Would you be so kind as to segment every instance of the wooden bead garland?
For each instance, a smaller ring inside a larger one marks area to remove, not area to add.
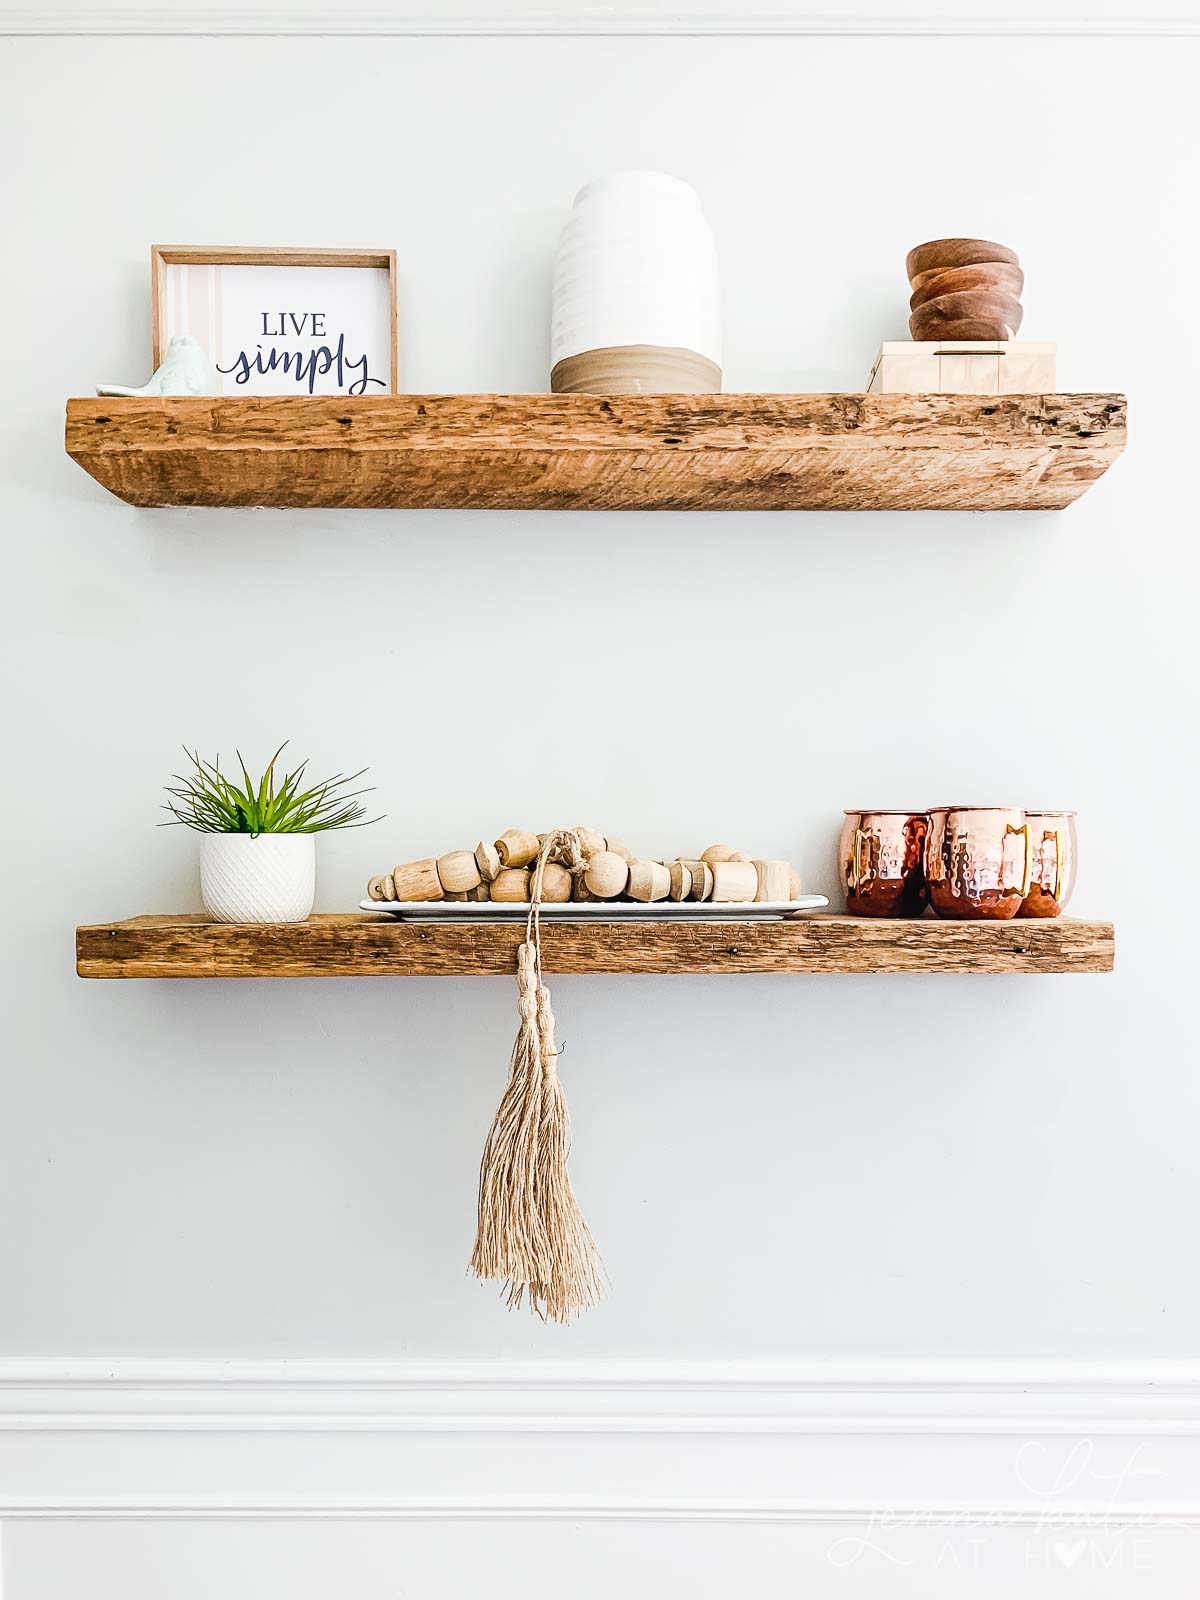
[[[533,870],[552,837],[557,858],[543,861],[540,899],[547,904],[583,903],[624,898],[645,904],[670,898],[677,902],[786,902],[801,897],[801,879],[793,867],[783,859],[754,859],[724,843],[711,844],[699,858],[681,857],[670,863],[635,858],[623,840],[585,827],[551,834],[509,829],[493,845],[481,839],[473,850],[461,849],[395,867],[391,873],[370,877],[366,896],[374,902],[489,901],[527,903]]]

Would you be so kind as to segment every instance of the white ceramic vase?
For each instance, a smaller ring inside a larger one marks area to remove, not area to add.
[[[560,239],[554,267],[551,343],[551,387],[554,392],[629,393],[719,392],[721,385],[719,281],[715,243],[694,189],[680,180],[657,172],[629,171],[597,179],[580,190]]]
[[[218,922],[303,922],[312,911],[315,894],[315,836],[310,833],[269,833],[256,836],[245,834],[205,834],[202,840],[200,860],[201,894],[207,913]]]

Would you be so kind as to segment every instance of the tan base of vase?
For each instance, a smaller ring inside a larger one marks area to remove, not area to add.
[[[681,348],[637,344],[589,350],[559,361],[551,372],[551,391],[557,393],[626,394],[720,393],[722,369],[710,360],[692,351]]]

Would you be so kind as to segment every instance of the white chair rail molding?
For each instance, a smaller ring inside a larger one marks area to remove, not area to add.
[[[1200,1526],[1200,1369],[1190,1363],[934,1363],[305,1361],[237,1362],[7,1360],[0,1369],[0,1514],[19,1517],[180,1518],[248,1517],[770,1522],[854,1523],[879,1518],[1050,1527]]]

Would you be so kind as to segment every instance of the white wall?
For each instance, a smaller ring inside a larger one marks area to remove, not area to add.
[[[1196,562],[1189,429],[1196,335],[1194,39],[159,39],[0,39],[0,138],[7,155],[0,467],[7,574],[3,590],[6,1066],[0,1132],[0,1356],[751,1360],[1193,1357],[1200,1337],[1200,1286],[1185,1262],[1196,1205],[1191,830],[1197,772]],[[1025,335],[1059,340],[1061,388],[1128,391],[1132,441],[1125,459],[1072,511],[1051,515],[646,515],[136,511],[108,497],[62,453],[63,398],[147,370],[151,242],[396,245],[400,262],[403,383],[413,391],[538,389],[546,385],[549,258],[573,191],[591,175],[625,165],[663,166],[697,185],[719,240],[725,291],[727,389],[860,388],[880,339],[905,335],[904,253],[915,241],[961,230],[1011,242],[1027,267]],[[387,822],[322,844],[319,907],[346,908],[381,865],[519,826],[591,821],[657,855],[724,837],[798,860],[811,887],[830,890],[841,807],[966,799],[1079,807],[1083,866],[1075,910],[1116,920],[1119,968],[1112,978],[566,979],[554,984],[576,1135],[575,1184],[613,1276],[612,1301],[566,1332],[511,1315],[467,1276],[478,1154],[502,1084],[515,1017],[512,984],[498,981],[83,984],[72,973],[74,924],[197,905],[194,840],[153,824],[180,742],[262,756],[287,736],[322,769],[370,763]],[[539,681],[523,672],[523,614],[546,667]]]

